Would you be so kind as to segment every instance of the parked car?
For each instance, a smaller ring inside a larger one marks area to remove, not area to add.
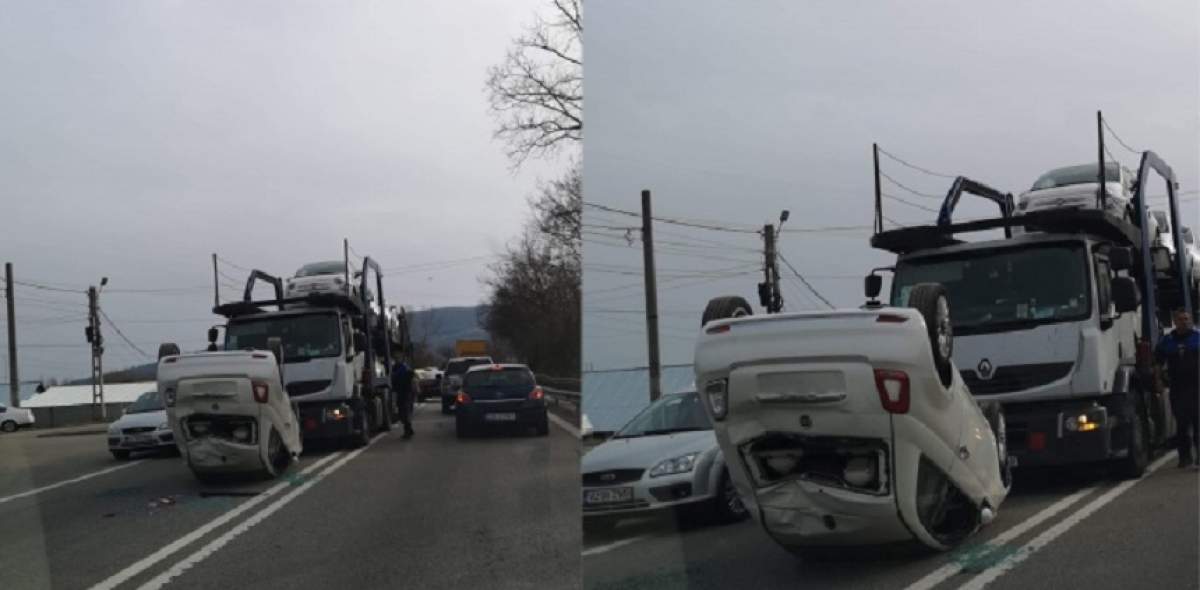
[[[32,427],[35,422],[34,414],[31,410],[22,408],[10,408],[3,404],[0,404],[0,431],[7,433],[14,432],[20,428],[25,428]]]
[[[516,364],[473,365],[463,376],[461,386],[455,400],[456,435],[461,438],[470,436],[490,426],[499,426],[525,429],[534,428],[541,437],[547,435],[549,431],[547,407],[542,388],[537,385],[534,375],[526,365]]]
[[[688,518],[696,517],[714,522],[731,522],[747,517],[747,511],[731,480],[710,419],[697,392],[692,390],[663,396],[644,409],[606,441],[590,450],[581,460],[584,530],[598,532],[614,527],[621,519],[672,510]]]
[[[1016,215],[1044,210],[1070,208],[1093,209],[1098,207],[1100,186],[1098,180],[1098,168],[1095,163],[1058,168],[1047,172],[1038,178],[1029,190],[1018,198]],[[1106,201],[1106,211],[1119,218],[1127,220],[1132,219],[1131,197],[1135,174],[1127,168],[1111,162],[1106,165],[1105,183]]]
[[[416,368],[416,375],[419,401],[423,402],[430,398],[435,398],[440,397],[441,387],[441,383],[443,376],[442,371],[436,367]]]
[[[477,357],[456,357],[448,360],[443,371],[443,377],[441,385],[442,414],[449,414],[455,408],[455,400],[462,384],[463,376],[470,368],[481,365],[490,365],[495,364],[491,357],[481,356]]]
[[[157,390],[144,393],[140,396],[126,409],[124,415],[108,427],[107,442],[111,454],[118,460],[128,460],[134,451],[177,451],[174,435],[169,425],[165,406]]]
[[[740,297],[721,297],[709,302],[695,351],[696,378],[740,496],[771,537],[784,547],[800,554],[814,546],[866,545],[915,540],[939,551],[954,547],[993,519],[1010,488],[1012,463],[1007,449],[1003,408],[994,401],[982,406],[972,395],[952,360],[953,342],[948,295],[941,284],[920,283],[905,293],[903,307],[885,306],[874,301],[859,309],[753,316],[749,304]],[[879,282],[868,281],[868,298],[878,295]]]

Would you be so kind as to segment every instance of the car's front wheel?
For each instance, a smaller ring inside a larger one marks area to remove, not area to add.
[[[11,433],[16,431],[18,427],[15,421],[11,420],[7,420],[0,424],[0,430],[7,433]]]
[[[735,522],[745,519],[749,514],[748,510],[742,501],[726,469],[724,470],[719,480],[719,488],[712,501],[712,515],[714,522],[721,524]]]

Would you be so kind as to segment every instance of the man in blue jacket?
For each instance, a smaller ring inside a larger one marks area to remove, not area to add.
[[[1196,455],[1194,451],[1200,441],[1200,331],[1196,330],[1191,316],[1187,311],[1181,309],[1174,311],[1174,330],[1163,336],[1155,350],[1156,361],[1166,365],[1172,411],[1177,425],[1176,436],[1180,468],[1193,465]]]

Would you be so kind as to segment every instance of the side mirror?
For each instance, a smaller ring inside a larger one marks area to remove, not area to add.
[[[873,273],[865,277],[864,282],[864,290],[865,294],[868,299],[876,299],[879,295],[881,293],[883,280],[881,276]]]
[[[161,361],[164,357],[171,356],[175,356],[180,354],[180,349],[177,344],[169,342],[160,345],[157,358]]]
[[[281,338],[277,337],[269,337],[266,344],[267,348],[275,357],[277,364],[282,365],[284,361],[284,356],[282,342]]]
[[[1114,271],[1130,270],[1133,266],[1133,254],[1131,249],[1127,248],[1112,248],[1108,253],[1110,268]]]
[[[1141,303],[1140,291],[1134,279],[1130,277],[1114,277],[1111,284],[1112,300],[1115,305],[1117,313],[1120,314],[1135,311]]]

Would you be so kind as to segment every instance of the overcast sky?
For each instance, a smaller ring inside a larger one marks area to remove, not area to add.
[[[213,323],[210,254],[215,252],[231,262],[288,276],[306,262],[341,258],[343,236],[359,254],[374,256],[389,272],[385,290],[390,302],[413,307],[477,304],[488,259],[519,231],[537,181],[557,176],[557,164],[532,162],[514,175],[494,132],[483,86],[488,66],[500,62],[511,41],[543,6],[538,0],[427,2],[157,2],[52,3],[0,1],[0,260],[14,262],[17,279],[76,291],[16,290],[22,378],[87,375],[87,350],[83,335],[87,285],[109,276],[101,306],[131,340],[152,356],[165,339],[188,347],[203,344],[205,327]],[[145,361],[107,328],[106,368]],[[181,293],[121,293],[121,289],[180,289]],[[240,286],[247,273],[224,268]]]
[[[1095,110],[1101,109],[1120,137],[1136,149],[1154,149],[1174,167],[1184,191],[1193,191],[1182,212],[1200,226],[1195,190],[1200,179],[1200,58],[1198,4],[1193,0],[1136,3],[1087,1],[979,3],[933,2],[871,3],[728,2],[608,0],[589,5],[585,30],[588,137],[584,147],[586,200],[626,210],[638,210],[640,189],[653,190],[655,215],[705,221],[742,231],[775,221],[783,208],[791,211],[779,249],[822,295],[839,307],[862,304],[861,277],[873,266],[890,263],[890,255],[869,249],[868,230],[787,234],[787,229],[870,225],[873,209],[871,142],[910,162],[934,172],[965,175],[1018,195],[1047,169],[1096,160]],[[689,363],[703,305],[712,295],[739,294],[757,304],[761,239],[751,232],[699,230],[656,223],[663,363]],[[625,245],[623,228],[639,220],[588,208],[585,215],[584,368],[598,369],[647,365],[640,244]],[[950,182],[884,159],[882,170],[908,189],[937,196],[930,200],[888,183],[885,192],[936,209]],[[821,307],[784,265],[783,290],[788,311]],[[935,214],[887,199],[884,213],[900,223],[933,222]],[[1113,154],[1133,168],[1138,158],[1109,139]],[[989,211],[977,202],[960,208],[969,218]]]

